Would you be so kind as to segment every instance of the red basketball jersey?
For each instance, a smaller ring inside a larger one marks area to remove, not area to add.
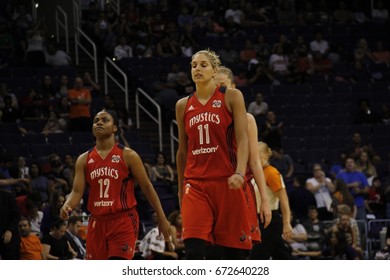
[[[188,138],[188,149],[186,161],[185,178],[190,179],[214,179],[230,177],[235,172],[237,163],[236,152],[236,141],[234,133],[233,117],[231,112],[227,110],[225,102],[225,87],[217,87],[212,95],[205,105],[200,103],[194,94],[189,96],[185,110],[184,117],[185,127]]]
[[[103,159],[98,153],[95,146],[88,153],[85,173],[87,183],[89,186],[88,209],[94,216],[98,216],[126,211],[127,211],[136,205],[136,202],[134,194],[134,180],[123,158],[123,152],[124,146],[120,144],[115,144],[109,154]]]

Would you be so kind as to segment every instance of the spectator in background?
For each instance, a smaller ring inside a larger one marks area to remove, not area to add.
[[[66,229],[66,225],[64,221],[58,220],[54,220],[51,225],[49,233],[45,234],[42,238],[41,242],[43,246],[44,253],[48,260],[66,260],[76,258],[77,254],[72,248],[68,242],[67,238],[65,237]]]
[[[0,189],[0,203],[1,207],[0,216],[0,259],[7,260],[19,260],[19,237],[17,228],[20,217],[20,213],[17,206],[14,195],[10,192],[2,189]],[[1,179],[0,181],[1,185],[7,179]]]
[[[175,89],[179,97],[184,96],[186,96],[190,94],[195,90],[195,86],[191,79],[189,78],[187,73],[182,71],[178,73],[178,77],[176,82]]]
[[[330,178],[326,177],[325,173],[322,169],[322,166],[319,164],[313,164],[313,177],[306,180],[306,188],[311,192],[312,192],[316,200],[316,205],[318,213],[319,220],[332,220],[333,216],[331,211],[332,199],[332,194],[335,190],[335,187],[333,183]]]
[[[354,197],[351,194],[344,180],[340,179],[336,179],[335,182],[335,191],[332,195],[333,199],[332,205],[333,209],[333,215],[337,214],[337,207],[340,205],[347,205],[351,210],[351,216],[354,217],[356,216],[356,206],[354,201]]]
[[[15,10],[13,14],[12,15],[12,20],[13,24],[16,28],[16,31],[18,36],[22,36],[30,27],[33,22],[33,19],[31,14],[27,12],[26,6],[24,5],[19,5]]]
[[[46,62],[44,51],[45,49],[45,31],[44,22],[42,19],[38,19],[37,23],[33,23],[32,27],[26,32],[26,40],[27,44],[25,47],[25,60],[27,65],[34,67],[40,67],[45,66]]]
[[[289,68],[290,66],[290,62],[288,57],[284,52],[283,46],[282,45],[278,45],[274,48],[274,52],[271,55],[269,59],[269,68],[271,72],[271,73],[278,81],[283,82],[287,82],[291,73],[290,72]]]
[[[4,97],[8,95],[9,96],[11,96],[12,100],[12,107],[19,108],[19,104],[18,99],[14,93],[10,90],[8,85],[6,84],[8,83],[0,83],[0,110],[2,110],[3,109],[5,105],[4,101]]]
[[[303,227],[304,226],[307,233],[307,239],[305,245],[307,249],[307,254],[302,254],[308,256],[312,259],[317,259],[327,254],[326,238],[325,227],[324,223],[318,219],[318,212],[316,206],[311,206],[308,210],[309,219],[303,223]]]
[[[374,215],[376,220],[377,219],[384,219],[386,218],[385,211],[385,197],[384,190],[382,187],[382,183],[380,178],[379,177],[375,177],[372,181],[371,187],[369,188],[368,197],[366,202],[366,206],[367,212]]]
[[[294,164],[292,159],[289,155],[284,153],[283,149],[279,148],[275,148],[272,153],[272,156],[270,160],[271,165],[278,169],[278,170],[282,175],[285,180],[286,185],[287,189],[287,192],[290,192],[290,188],[292,184],[294,171]]]
[[[230,40],[225,40],[223,46],[218,52],[218,54],[220,58],[222,63],[226,65],[230,65],[235,63],[238,62],[239,58],[239,55],[237,51],[233,48],[231,43]]]
[[[21,218],[18,224],[20,239],[20,260],[45,260],[46,258],[45,253],[44,255],[43,247],[39,238],[39,237],[31,232],[31,224],[29,220],[25,218]]]
[[[263,34],[259,34],[256,38],[256,40],[253,47],[256,52],[258,56],[267,57],[269,57],[271,54],[272,49],[269,43],[268,44],[265,37]]]
[[[175,251],[178,255],[179,260],[180,259],[184,258],[185,253],[184,240],[183,242],[182,231],[182,219],[181,214],[179,210],[174,210],[176,211],[171,212],[168,217],[168,220],[171,224],[172,241],[175,249]]]
[[[178,50],[177,50],[175,42],[173,41],[172,40],[169,35],[165,35],[157,42],[156,47],[156,52],[157,56],[162,57],[168,57],[177,56],[178,54]]]
[[[45,125],[43,128],[42,133],[47,136],[48,134],[55,133],[63,133],[67,131],[67,123],[65,119],[59,117],[55,111],[51,111],[50,114],[50,116]]]
[[[256,93],[256,95],[255,100],[250,103],[248,107],[248,113],[250,113],[254,116],[257,121],[260,117],[264,117],[267,114],[268,110],[268,105],[263,99],[263,95],[260,93]]]
[[[9,95],[5,95],[3,99],[4,101],[4,108],[2,109],[1,120],[2,122],[9,123],[14,123],[20,120],[21,119],[21,115],[19,109],[13,106],[12,103],[12,97]]]
[[[43,213],[40,209],[41,200],[39,198],[39,194],[35,192],[36,193],[30,193],[30,195],[28,195],[26,208],[27,210],[27,214],[25,218],[27,218],[30,223],[30,229],[31,233],[41,238],[42,236],[40,228],[41,222],[43,217]]]
[[[52,43],[47,46],[47,51],[45,54],[46,59],[46,63],[51,66],[57,67],[62,66],[66,66],[70,65],[71,61],[70,57],[66,52],[58,48]]]
[[[377,173],[375,165],[372,163],[370,158],[369,157],[367,152],[363,151],[362,151],[356,161],[357,170],[363,172],[369,182],[369,185],[371,185],[371,183],[374,177],[377,177],[378,174]]]
[[[353,21],[354,19],[354,17],[351,9],[349,9],[344,1],[340,1],[338,4],[338,7],[334,10],[333,15],[333,16],[335,23],[342,24],[347,24]]]
[[[379,64],[383,64],[387,66],[388,68],[390,65],[390,53],[388,49],[386,49],[383,42],[379,40],[379,41],[376,42],[376,47],[372,52],[371,57],[374,63]]]
[[[356,160],[359,158],[360,154],[364,151],[368,153],[369,156],[373,161],[377,156],[371,144],[368,144],[363,141],[362,136],[359,132],[354,132],[351,137],[351,141],[347,146],[347,155],[352,157]],[[366,137],[369,135],[363,135]],[[345,163],[344,161],[343,164]]]
[[[60,83],[58,87],[56,92],[56,96],[57,98],[66,97],[70,88],[69,84],[69,80],[67,75],[62,75],[60,78]]]
[[[70,216],[68,220],[67,227],[67,229],[65,233],[65,236],[69,244],[72,248],[77,254],[75,257],[77,259],[85,259],[86,249],[85,245],[85,241],[80,238],[79,234],[79,230],[82,225],[82,217],[78,216]]]
[[[132,49],[130,45],[128,45],[126,36],[120,36],[119,39],[119,43],[114,49],[114,58],[115,56],[116,60],[120,60],[123,58],[129,58],[133,57],[133,53]]]
[[[101,86],[95,81],[90,73],[90,72],[87,71],[83,73],[82,81],[83,79],[83,87],[87,89],[91,92],[92,96],[96,96],[100,93],[101,89]]]
[[[172,167],[168,164],[167,164],[165,160],[165,156],[163,153],[159,152],[156,157],[156,164],[152,167],[152,171],[154,175],[151,177],[155,177],[157,182],[164,183],[171,185],[175,179],[174,174]]]
[[[298,175],[300,176],[294,176],[293,183],[293,188],[288,194],[290,207],[296,218],[301,221],[304,221],[308,219],[308,210],[310,206],[316,206],[316,201],[314,195],[309,191],[305,188],[305,184],[306,180],[304,176]]]
[[[378,0],[376,3],[375,7],[372,10],[372,15],[371,13],[372,19],[372,21],[376,23],[384,23],[388,21],[389,19],[389,13],[384,4],[382,0]]]
[[[356,220],[366,220],[365,197],[368,193],[368,189],[369,185],[366,177],[363,172],[357,171],[355,160],[351,157],[347,157],[345,164],[345,169],[338,174],[336,178],[341,179],[346,183],[349,190],[352,195],[353,195],[355,204],[357,209],[356,216]]]
[[[52,195],[52,196],[51,200],[47,206],[43,209],[43,216],[41,224],[41,231],[43,235],[43,236],[49,233],[50,232],[52,223],[56,221],[60,218],[59,215],[59,211],[65,201],[65,197],[57,192]],[[57,225],[57,230],[59,226],[60,225]]]
[[[66,124],[66,127],[69,128],[70,126],[69,112],[70,110],[70,103],[67,96],[61,96],[58,100],[58,102],[54,108],[54,111],[59,118],[65,120]]]
[[[239,59],[241,63],[245,63],[245,64],[249,63],[250,60],[256,57],[256,51],[254,50],[252,41],[248,39],[245,42],[244,48],[239,52]]]
[[[120,108],[119,108],[116,113],[119,123],[119,127],[123,129],[124,131],[128,131],[132,129],[133,124],[132,120],[129,114],[127,109],[124,107]]]
[[[238,1],[233,1],[227,10],[225,10],[225,12],[224,17],[226,21],[228,18],[232,18],[232,21],[239,26],[241,26],[243,23],[245,17],[244,13],[240,10]]]
[[[286,242],[292,251],[292,256],[296,259],[300,259],[301,252],[306,252],[307,250],[306,243],[305,245],[307,238],[307,233],[305,228],[300,221],[296,220],[293,216],[293,213],[291,213],[291,219],[292,233],[291,237],[285,239]]]
[[[282,140],[284,123],[280,121],[278,122],[275,115],[274,111],[268,111],[267,113],[265,122],[261,125],[260,130],[260,134],[263,141],[269,145],[271,149],[280,149],[282,146]]]
[[[50,186],[48,178],[42,174],[40,165],[36,162],[32,162],[30,166],[30,176],[31,180],[30,184],[31,188],[31,193],[39,193],[39,200],[42,202],[47,203],[49,202],[49,198],[52,192],[52,187]]]
[[[316,31],[315,36],[315,40],[314,40],[310,42],[310,50],[313,54],[315,51],[319,51],[323,56],[327,56],[327,55],[329,51],[329,45],[327,41],[323,39],[323,35],[321,31]]]
[[[24,122],[25,121],[37,121],[35,122],[42,121],[46,121],[49,117],[50,113],[49,109],[47,105],[44,101],[42,96],[40,95],[34,95],[32,99],[32,103],[28,106],[26,106],[22,114]]]
[[[144,237],[141,241],[139,247],[141,252],[144,259],[153,260],[169,260],[178,259],[178,255],[175,250],[172,240],[172,236],[166,239],[160,231],[157,225],[157,215],[153,212],[152,219],[155,225]]]
[[[189,10],[187,6],[183,6],[180,8],[180,12],[178,16],[177,17],[177,21],[178,27],[184,30],[186,26],[190,25],[191,26],[193,24],[194,20],[193,15],[191,15]]]
[[[358,244],[358,238],[355,230],[351,227],[350,218],[348,214],[342,213],[340,217],[332,227],[330,233],[330,250],[332,257],[340,259],[356,260],[362,258],[361,254],[362,251]]]
[[[38,93],[43,99],[45,104],[50,108],[51,108],[56,101],[55,99],[56,95],[56,89],[53,83],[51,76],[47,75],[45,75],[42,80],[40,87],[38,89]]]
[[[76,77],[74,89],[69,90],[68,94],[68,98],[70,102],[70,107],[69,116],[71,128],[71,131],[89,131],[90,129],[91,117],[90,106],[92,99],[91,93],[89,89],[83,87],[83,79],[80,77]]]

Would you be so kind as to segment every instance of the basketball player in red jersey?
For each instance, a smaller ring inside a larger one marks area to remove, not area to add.
[[[222,87],[216,87],[214,80],[217,69],[220,65],[220,60],[214,52],[209,50],[202,50],[193,55],[191,62],[191,70],[192,78],[196,85],[196,92],[187,97],[180,99],[176,105],[176,118],[178,125],[179,144],[177,153],[178,193],[182,213],[183,237],[185,245],[186,259],[204,259],[206,243],[212,243],[223,247],[223,254],[225,259],[240,259],[244,257],[243,249],[250,250],[252,245],[246,198],[244,190],[246,186],[245,175],[248,159],[247,120],[243,94],[239,90]]]
[[[264,174],[259,155],[258,146],[258,130],[255,119],[250,113],[246,113],[247,117],[248,127],[249,151],[249,169],[247,169],[246,178],[249,188],[248,197],[250,198],[249,203],[251,222],[253,229],[252,238],[254,242],[260,241],[260,233],[257,216],[257,211],[255,191],[254,187],[251,181],[254,179],[261,197],[261,203],[259,206],[260,219],[265,228],[269,225],[272,216],[268,199]],[[229,68],[222,66],[218,68],[218,70],[214,80],[217,86],[224,86],[230,88],[236,88],[236,87],[233,81],[233,73]]]
[[[101,260],[106,259],[133,259],[135,245],[138,235],[138,227],[139,221],[136,209],[136,202],[134,194],[134,188],[135,180],[139,184],[143,193],[157,213],[159,228],[168,241],[170,237],[170,225],[166,218],[158,197],[147,175],[142,162],[138,154],[129,148],[117,143],[115,139],[115,134],[119,128],[117,120],[110,114],[104,110],[97,113],[94,118],[92,130],[96,140],[96,146],[79,156],[76,162],[73,189],[60,211],[61,219],[68,219],[68,214],[80,201],[84,193],[85,185],[89,185],[88,209],[91,214],[88,225],[87,238],[87,259]]]

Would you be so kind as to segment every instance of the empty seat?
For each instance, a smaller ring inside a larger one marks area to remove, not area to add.
[[[47,135],[47,139],[48,143],[52,144],[63,143],[70,143],[70,135],[67,133],[51,133]]]
[[[94,136],[89,131],[87,132],[72,132],[71,137],[71,142],[75,144],[89,144],[93,145],[95,142]]]
[[[47,143],[46,136],[43,134],[39,133],[33,134],[32,133],[25,135],[24,140],[24,142],[27,144],[45,144]]]
[[[67,143],[58,143],[54,145],[55,151],[59,156],[63,158],[66,154],[69,154],[73,156],[78,156],[79,154],[79,145],[75,144]]]
[[[25,121],[20,123],[20,126],[27,130],[27,131],[36,133],[38,134],[42,132],[44,125],[45,127],[45,122],[41,121],[33,121],[29,122]]]
[[[23,142],[23,138],[21,134],[19,133],[3,133],[2,131],[0,139],[0,143],[1,143],[7,146],[8,145],[12,144],[15,145],[21,145]]]
[[[306,137],[303,139],[303,143],[306,150],[314,150],[325,149],[327,142],[326,135],[321,136],[316,136]]]
[[[25,158],[30,157],[30,150],[28,146],[27,145],[17,144],[8,144],[6,147],[7,152],[13,156],[15,158],[19,157],[20,156],[27,157]]]
[[[59,78],[64,75],[65,75],[68,77],[70,85],[71,84],[73,84],[73,79],[77,76],[77,72],[75,68],[71,66],[61,66],[59,67],[55,67],[54,70],[54,75],[58,77]]]
[[[300,149],[303,145],[303,143],[302,138],[298,137],[284,137],[282,140],[282,145],[285,150],[289,150]]]
[[[35,144],[30,144],[30,149],[31,157],[35,158],[48,157],[52,152],[53,154],[54,150],[52,146],[48,144],[43,144],[33,143]]]
[[[137,131],[133,131],[131,130],[129,131],[124,131],[124,136],[127,141],[132,142],[136,142],[140,140],[139,137],[139,133]]]
[[[53,67],[38,67],[36,68],[35,69],[35,73],[36,77],[38,80],[42,80],[44,76],[48,75],[49,76],[52,78],[54,78],[55,75]]]
[[[10,72],[13,77],[22,78],[32,78],[34,75],[33,69],[31,67],[27,67],[21,66],[20,67],[16,67],[10,68]]]

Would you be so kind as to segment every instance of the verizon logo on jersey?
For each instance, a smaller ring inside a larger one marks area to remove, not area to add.
[[[195,155],[204,154],[215,153],[218,149],[219,146],[217,145],[216,147],[204,148],[202,147],[198,149],[194,150],[192,150],[192,154]]]
[[[100,201],[95,201],[94,204],[95,207],[103,207],[112,206],[114,202],[115,201],[106,201],[102,200]]]

